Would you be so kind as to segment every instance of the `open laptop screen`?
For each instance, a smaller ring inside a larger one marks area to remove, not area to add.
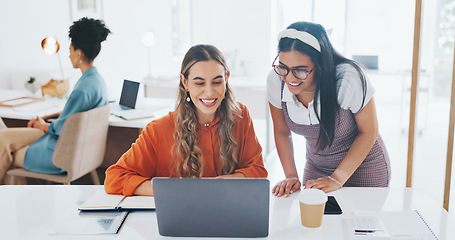
[[[138,92],[140,83],[128,80],[124,80],[120,99],[119,104],[133,109],[135,108]]]
[[[156,211],[159,233],[164,236],[185,237],[268,237],[269,209],[269,181],[265,179],[237,179],[193,178],[153,178],[153,188],[155,196]]]

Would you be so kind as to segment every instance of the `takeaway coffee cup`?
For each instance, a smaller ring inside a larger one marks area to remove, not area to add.
[[[302,225],[309,228],[317,228],[321,226],[324,212],[325,205],[327,201],[328,197],[322,190],[316,189],[302,189],[298,197],[300,206],[301,222]]]

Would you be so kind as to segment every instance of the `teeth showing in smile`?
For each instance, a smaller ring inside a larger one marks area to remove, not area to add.
[[[215,100],[216,99],[210,100],[205,100],[201,99],[203,102],[204,103],[208,105],[213,103]]]
[[[289,83],[290,85],[295,87],[296,86],[300,85],[302,83],[300,82],[298,83]]]

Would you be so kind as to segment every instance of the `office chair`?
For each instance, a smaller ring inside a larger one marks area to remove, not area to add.
[[[95,185],[99,185],[100,181],[96,170],[103,162],[105,152],[109,122],[109,105],[105,105],[85,112],[76,113],[69,116],[65,122],[55,148],[52,158],[54,165],[66,171],[66,174],[46,174],[31,172],[22,168],[17,168],[8,170],[7,174],[12,176],[12,184],[16,184],[16,177],[23,177],[43,179],[49,181],[61,183],[68,185],[73,181],[85,175],[90,172]]]

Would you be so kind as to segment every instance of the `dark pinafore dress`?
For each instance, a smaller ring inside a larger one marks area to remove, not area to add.
[[[297,124],[290,119],[287,108],[286,103],[282,101],[282,107],[288,127],[294,133],[304,136],[306,140],[306,156],[307,160],[305,166],[302,184],[304,185],[306,181],[323,177],[330,176],[344,158],[358,134],[358,130],[353,113],[340,107],[336,114],[334,139],[332,145],[322,150],[317,150],[316,144],[318,139],[320,124],[308,125]],[[385,187],[389,186],[390,178],[390,163],[387,151],[380,135],[379,135],[368,155],[358,168],[343,186],[350,187]],[[283,89],[284,85],[282,81],[282,86],[281,95],[283,95]]]

